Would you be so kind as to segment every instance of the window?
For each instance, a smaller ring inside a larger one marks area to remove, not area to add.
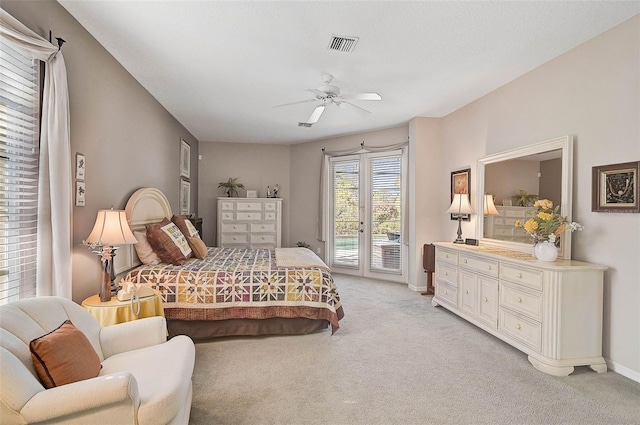
[[[38,183],[39,126],[40,94],[39,61],[35,59],[27,52],[18,50],[0,41],[0,304],[36,295],[36,246]]]

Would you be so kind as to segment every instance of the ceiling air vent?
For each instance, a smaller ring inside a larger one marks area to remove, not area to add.
[[[343,52],[352,52],[360,37],[346,36],[332,35],[332,37],[328,49],[331,50]]]
[[[300,127],[304,127],[308,128],[312,127],[312,124],[311,123],[299,122],[298,125]]]

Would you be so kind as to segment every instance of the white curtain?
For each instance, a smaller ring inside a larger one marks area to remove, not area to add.
[[[365,146],[363,141],[358,148],[335,151],[327,151],[323,148],[322,153],[319,194],[319,203],[318,220],[316,237],[319,241],[326,242],[328,227],[327,197],[325,191],[328,190],[328,177],[326,171],[326,164],[327,158],[349,155],[357,153],[394,151],[392,150],[403,149],[402,175],[407,176],[407,152],[408,142],[405,142],[392,145],[377,147],[373,147]],[[406,206],[408,201],[408,186],[406,176],[403,180],[403,203],[401,207],[402,215],[402,238],[403,244],[408,245],[408,239],[405,234],[408,230],[408,215]]]
[[[45,62],[45,82],[43,96],[42,123],[40,139],[37,247],[37,281],[36,296],[55,295],[71,298],[72,293],[71,250],[72,198],[69,105],[66,69],[63,57],[59,49],[29,29],[6,12],[0,8],[0,31],[3,41],[28,51],[36,58]]]

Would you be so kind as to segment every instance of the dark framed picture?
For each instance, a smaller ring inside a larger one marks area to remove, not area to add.
[[[470,197],[470,169],[465,169],[451,172],[451,200],[452,202],[455,194],[466,194]],[[462,220],[470,221],[470,214],[462,214]],[[457,220],[457,215],[451,214],[451,220]]]
[[[597,212],[619,212],[640,213],[640,208],[639,204],[640,192],[638,184],[638,175],[640,167],[640,161],[601,166],[594,166],[592,169],[592,211]]]

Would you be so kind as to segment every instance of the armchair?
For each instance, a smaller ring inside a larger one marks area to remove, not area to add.
[[[166,322],[163,317],[153,317],[102,328],[93,316],[72,301],[58,297],[38,297],[14,302],[0,307],[0,424],[48,423],[81,424],[188,424],[192,397],[192,376],[195,358],[195,349],[192,340],[185,336],[177,336],[167,341]],[[29,342],[58,328],[65,320],[69,320],[86,336],[100,359],[102,367],[97,377],[47,389],[40,382],[32,361]]]

